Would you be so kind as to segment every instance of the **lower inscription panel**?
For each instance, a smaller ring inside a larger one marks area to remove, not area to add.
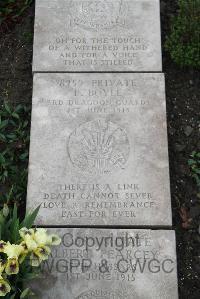
[[[62,228],[58,229],[51,229],[52,232],[59,234],[62,239],[62,244],[58,247],[53,249],[51,258],[42,265],[43,273],[42,279],[37,280],[31,283],[31,286],[40,299],[50,299],[54,298],[65,299],[159,299],[178,299],[175,240],[175,234],[173,231],[161,230],[157,231],[147,230],[128,230],[92,229],[75,229]]]

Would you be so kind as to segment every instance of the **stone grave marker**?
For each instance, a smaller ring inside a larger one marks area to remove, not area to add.
[[[36,225],[52,227],[49,231],[60,235],[62,239],[61,245],[53,249],[50,259],[42,264],[43,277],[32,282],[30,286],[40,299],[64,298],[69,299],[178,299],[175,239],[175,232],[168,230],[152,230],[148,228],[168,227],[172,225],[166,120],[165,81],[162,71],[160,22],[160,0],[36,0],[36,9],[33,64],[34,80],[27,206],[28,210],[41,205]],[[131,227],[144,227],[147,229],[131,229]],[[130,229],[120,229],[121,225]],[[84,228],[74,228],[80,225]]]
[[[36,8],[33,65],[33,72],[75,72],[79,71],[88,72],[92,71],[96,72],[115,71],[119,72],[134,71],[162,71],[160,20],[160,0],[55,0],[36,0]]]
[[[164,74],[35,74],[34,79],[29,175],[27,205],[28,209],[42,204],[37,221],[37,225],[104,226],[129,226],[171,226],[171,204],[170,195],[167,142]]]
[[[58,247],[53,249],[51,258],[42,265],[43,277],[31,283],[31,287],[40,299],[64,298],[67,299],[131,299],[135,298],[140,299],[178,299],[177,284],[176,254],[175,245],[175,233],[172,231],[132,230],[88,229],[61,228],[49,230],[62,236],[62,244]]]

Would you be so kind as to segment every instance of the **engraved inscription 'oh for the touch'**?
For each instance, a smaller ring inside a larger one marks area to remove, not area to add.
[[[122,169],[124,168],[128,158],[130,149],[129,139],[125,130],[117,125],[109,121],[103,119],[93,120],[94,121],[87,122],[81,125],[71,133],[68,142],[68,151],[71,161],[75,167],[82,171],[92,175],[97,174],[107,174],[118,169]]]

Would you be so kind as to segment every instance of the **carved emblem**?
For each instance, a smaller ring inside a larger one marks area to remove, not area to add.
[[[125,19],[128,11],[127,6],[128,4],[123,1],[125,0],[117,0],[113,1],[109,0],[72,0],[69,5],[69,12],[73,20],[73,23],[82,27],[86,29],[99,30],[106,29],[110,29],[116,26],[121,26],[125,25]]]
[[[127,298],[125,294],[123,295],[120,294],[116,292],[105,290],[90,290],[83,293],[74,299],[97,299],[123,299]]]
[[[123,169],[127,161],[129,154],[130,147],[128,137],[125,130],[112,122],[101,119],[97,119],[83,124],[79,127],[73,131],[69,137],[68,144],[68,152],[72,163],[76,167],[82,171],[91,174],[107,174],[118,169]]]

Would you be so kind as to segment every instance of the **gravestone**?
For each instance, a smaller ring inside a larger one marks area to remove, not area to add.
[[[118,225],[145,226],[171,226],[171,202],[170,197],[167,140],[164,74],[35,74],[34,79],[29,174],[27,209],[42,205],[37,220],[37,225],[65,225],[76,226],[80,225],[91,226],[98,225],[105,226]]]
[[[60,235],[62,239],[61,245],[53,249],[50,259],[42,264],[43,277],[31,283],[31,286],[40,299],[60,298],[73,299],[178,299],[175,239],[175,232],[167,230],[131,229],[130,226],[152,228],[167,227],[172,225],[167,142],[165,88],[164,75],[156,72],[162,72],[160,21],[160,0],[36,0],[36,9],[33,66],[34,78],[27,207],[29,209],[41,206],[36,224],[51,227],[50,232]],[[129,228],[120,230],[120,226]],[[74,228],[80,225],[84,228]]]
[[[174,231],[129,230],[87,229],[61,228],[59,229],[51,229],[52,232],[59,234],[62,238],[62,244],[58,247],[53,249],[51,258],[42,265],[43,277],[31,283],[31,287],[40,299],[64,298],[67,299],[131,299],[135,298],[140,299],[178,299],[177,286],[176,254],[175,245],[175,235]]]
[[[80,71],[87,72],[92,71],[96,72],[113,71],[121,72],[130,71],[162,71],[161,52],[160,11],[160,0],[94,0],[36,0],[36,9],[35,26],[34,45],[33,72],[75,72]]]

